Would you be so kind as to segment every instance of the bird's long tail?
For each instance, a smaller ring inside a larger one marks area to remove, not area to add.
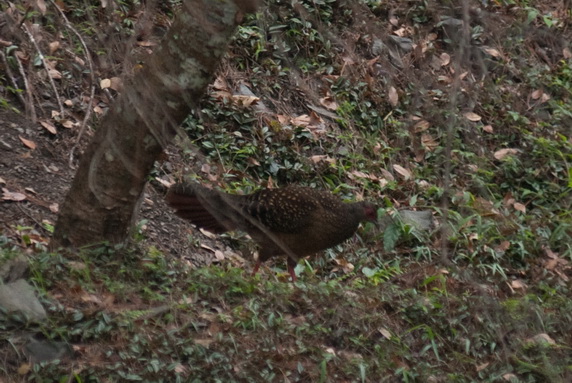
[[[170,188],[165,198],[169,206],[175,209],[175,213],[180,217],[189,221],[198,227],[214,233],[222,233],[234,229],[233,223],[225,213],[225,208],[229,202],[225,202],[223,193],[203,187],[197,184],[181,183],[177,183]]]

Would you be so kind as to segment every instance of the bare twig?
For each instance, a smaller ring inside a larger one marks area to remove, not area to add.
[[[455,74],[451,88],[450,104],[450,115],[445,125],[446,133],[443,169],[443,192],[442,199],[443,221],[441,228],[441,262],[446,265],[451,265],[448,248],[449,244],[449,203],[451,195],[451,190],[450,185],[451,181],[453,144],[455,129],[458,124],[457,119],[458,97],[461,92],[461,86],[462,62],[470,44],[470,34],[469,27],[470,23],[468,6],[467,1],[462,1],[463,19],[463,27],[461,33],[462,36],[457,53],[456,60],[453,62]]]
[[[65,116],[65,111],[61,100],[59,96],[57,88],[54,80],[51,74],[50,75],[49,67],[46,61],[45,57],[35,39],[32,33],[29,29],[25,23],[22,25],[25,32],[34,46],[41,60],[53,90],[60,110],[60,114],[62,117]]]
[[[20,73],[23,79],[27,100],[23,97],[21,93],[17,92],[16,91],[16,95],[20,101],[25,107],[27,117],[31,119],[35,123],[37,119],[31,93],[25,72],[18,57],[15,54],[14,57],[18,65]],[[6,69],[6,72],[15,90],[19,88],[16,80],[8,62],[6,56],[3,51],[0,50],[0,56],[3,62]]]
[[[64,21],[67,28],[74,33],[82,45],[89,68],[90,72],[90,81],[91,85],[90,90],[90,95],[84,118],[81,124],[76,143],[75,144],[70,151],[69,158],[69,165],[72,166],[75,151],[79,145],[86,128],[87,122],[91,116],[93,102],[94,98],[96,80],[95,82],[93,62],[91,58],[87,45],[81,35],[70,23],[65,14],[53,0],[49,1],[57,10]]]

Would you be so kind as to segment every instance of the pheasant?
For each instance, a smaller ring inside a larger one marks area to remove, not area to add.
[[[252,274],[256,274],[261,264],[272,256],[287,255],[288,271],[293,281],[297,280],[294,269],[299,259],[341,243],[353,235],[362,221],[377,222],[377,207],[369,202],[345,203],[331,193],[304,187],[289,187],[274,189],[264,189],[248,195],[234,195],[210,189],[195,183],[178,183],[171,187],[166,196],[167,203],[174,209],[177,215],[198,227],[216,234],[237,230],[247,232],[260,246],[259,255]]]

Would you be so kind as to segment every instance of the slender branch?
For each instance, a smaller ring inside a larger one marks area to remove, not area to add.
[[[50,75],[49,67],[45,58],[45,57],[36,41],[33,35],[29,29],[26,24],[22,24],[23,29],[36,49],[37,52],[41,60],[55,95],[60,111],[61,117],[65,116],[65,112],[62,101],[59,96],[57,88],[54,80],[51,74]]]
[[[24,82],[24,86],[26,94],[26,98],[23,97],[21,93],[17,92],[16,91],[16,95],[20,101],[25,107],[27,116],[35,123],[37,120],[34,104],[32,98],[31,92],[27,78],[25,72],[19,59],[15,54],[14,56],[17,64],[21,75]],[[0,50],[0,56],[3,62],[6,69],[6,72],[14,89],[18,89],[19,87],[5,55],[3,51]]]
[[[62,10],[53,0],[49,1],[57,10],[64,21],[67,28],[78,38],[83,48],[86,60],[88,64],[90,73],[90,85],[91,83],[90,95],[84,118],[81,124],[77,139],[75,144],[70,151],[69,158],[69,165],[72,166],[75,151],[79,145],[86,128],[87,122],[91,116],[93,103],[95,92],[95,87],[96,81],[95,81],[93,61],[90,56],[88,47],[81,35],[71,24]]]

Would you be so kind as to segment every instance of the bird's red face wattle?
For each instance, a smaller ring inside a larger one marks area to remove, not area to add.
[[[367,221],[373,222],[377,222],[377,208],[373,205],[369,204],[365,204],[367,205],[364,205],[364,210]]]

